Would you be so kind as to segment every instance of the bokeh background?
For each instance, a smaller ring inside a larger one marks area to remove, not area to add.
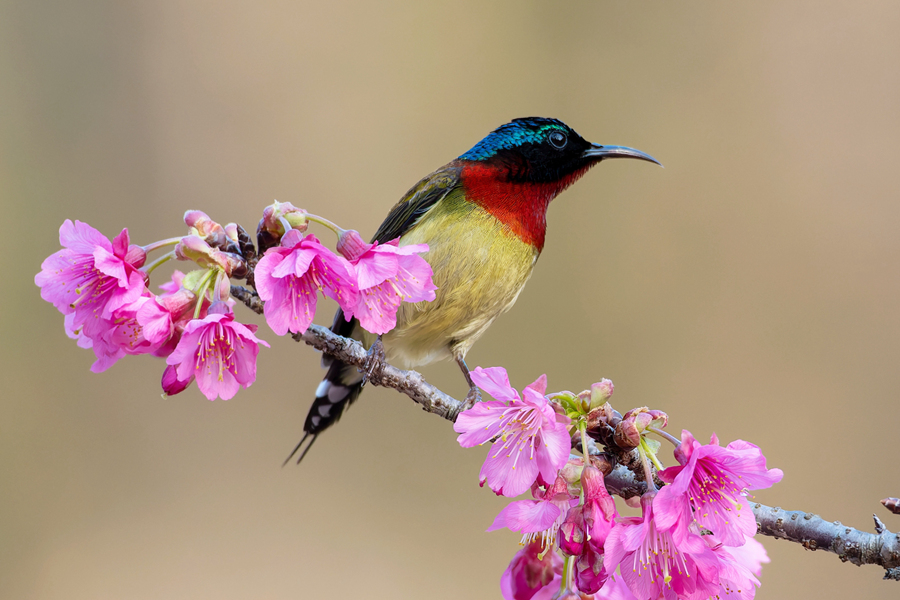
[[[604,162],[551,205],[546,250],[515,309],[499,319],[469,355],[469,365],[504,365],[519,388],[546,371],[552,389],[582,389],[603,376],[614,380],[618,408],[647,405],[669,411],[671,431],[757,442],[785,481],[756,496],[763,503],[811,511],[871,532],[875,512],[896,532],[900,523],[877,500],[899,494],[900,268],[900,3],[823,1],[630,3],[594,0],[578,2],[383,2],[8,0],[0,5],[0,185],[6,275],[0,317],[0,597],[13,599],[300,598],[499,598],[498,579],[518,544],[513,532],[483,532],[505,502],[476,485],[484,450],[460,450],[450,426],[391,390],[369,389],[336,429],[323,436],[301,467],[280,465],[296,441],[321,372],[315,351],[264,331],[258,382],[229,402],[207,402],[195,388],[171,399],[160,398],[161,361],[145,357],[125,359],[101,376],[89,373],[92,356],[64,336],[61,318],[32,284],[43,258],[58,249],[57,228],[65,218],[81,219],[111,236],[126,226],[141,244],[181,233],[187,207],[252,228],[271,199],[293,202],[370,236],[392,204],[420,177],[465,151],[493,128],[517,116],[560,117],[591,141],[633,146],[659,157],[666,169],[635,161]],[[764,538],[773,561],[764,571],[760,598],[896,598],[900,588],[877,568],[843,565],[833,556]],[[457,397],[466,389],[454,363],[425,367],[426,378]],[[332,306],[326,303],[318,321],[329,322]]]

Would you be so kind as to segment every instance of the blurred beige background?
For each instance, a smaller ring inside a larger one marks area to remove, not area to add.
[[[43,258],[58,249],[57,228],[65,218],[85,220],[111,237],[126,225],[140,243],[179,234],[187,207],[252,226],[272,198],[295,203],[369,235],[401,194],[420,177],[465,151],[495,126],[522,115],[558,116],[591,141],[634,146],[662,160],[665,170],[631,160],[603,163],[551,205],[546,251],[513,312],[499,319],[469,355],[471,366],[505,365],[519,388],[546,371],[552,389],[581,389],[603,376],[614,379],[619,409],[646,404],[669,411],[672,431],[758,442],[786,479],[757,497],[761,502],[808,510],[871,531],[874,511],[896,532],[900,525],[877,501],[900,492],[897,440],[900,345],[900,5],[896,2],[461,2],[151,2],[9,0],[0,6],[0,185],[6,276],[0,316],[0,597],[13,599],[304,598],[499,598],[498,578],[517,547],[517,534],[484,531],[505,502],[476,485],[484,450],[460,450],[450,426],[391,391],[370,388],[336,428],[320,439],[302,467],[279,467],[298,437],[321,372],[314,351],[265,331],[257,384],[228,402],[207,402],[195,388],[164,401],[157,388],[163,362],[146,357],[125,359],[102,376],[89,373],[92,356],[65,337],[60,314],[41,300],[32,280]],[[765,570],[759,598],[897,598],[900,584],[882,581],[879,568],[842,565],[835,557],[765,538],[773,562]],[[424,368],[427,378],[454,395],[466,391],[455,364]],[[330,322],[331,303],[317,320]]]

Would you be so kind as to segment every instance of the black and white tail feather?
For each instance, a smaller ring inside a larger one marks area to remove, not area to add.
[[[338,421],[347,407],[356,401],[360,394],[363,384],[363,375],[355,366],[347,364],[323,354],[321,365],[329,370],[316,391],[316,397],[307,415],[304,426],[304,435],[283,464],[285,465],[298,453],[308,438],[309,442],[300,454],[297,464],[301,462],[314,443],[318,435]],[[359,338],[362,331],[357,320],[353,319],[349,322],[344,319],[343,312],[339,308],[330,331],[342,336]]]

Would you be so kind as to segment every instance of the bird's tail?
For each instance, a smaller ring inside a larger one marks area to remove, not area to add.
[[[363,384],[363,377],[356,367],[323,355],[323,366],[329,370],[316,391],[316,397],[307,415],[304,426],[304,436],[286,459],[284,465],[297,454],[308,438],[309,442],[300,454],[297,463],[301,462],[314,443],[318,435],[338,421],[347,407],[359,397]],[[333,332],[346,337],[360,337],[361,330],[356,319],[346,322],[340,309],[335,316],[335,321],[331,328]]]

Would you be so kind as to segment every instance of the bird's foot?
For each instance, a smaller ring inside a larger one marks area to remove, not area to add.
[[[464,401],[464,406],[463,410],[467,410],[482,400],[479,388],[473,385],[470,389]]]
[[[363,375],[363,386],[370,380],[373,380],[377,385],[381,380],[386,360],[384,346],[380,335],[369,349],[362,369]]]

